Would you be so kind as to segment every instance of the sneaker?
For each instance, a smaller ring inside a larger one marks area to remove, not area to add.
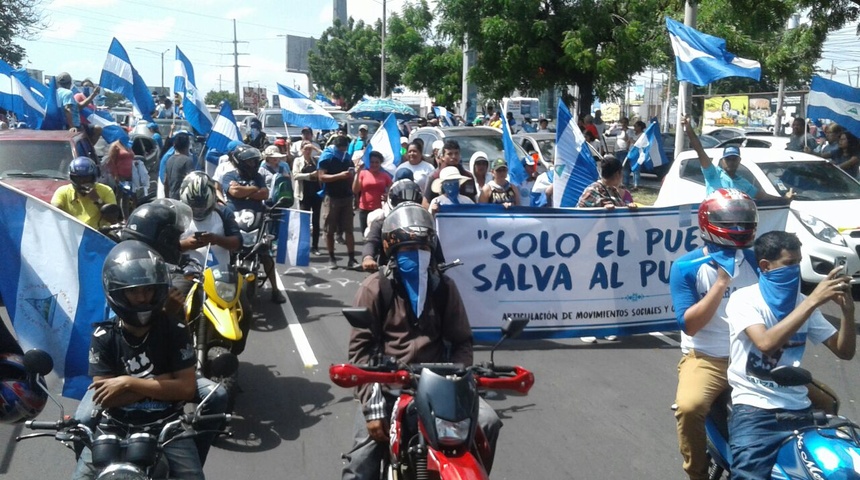
[[[337,262],[335,258],[330,258],[329,263],[329,267],[333,269],[336,269],[337,267]]]
[[[271,298],[272,302],[276,303],[281,304],[286,302],[286,297],[279,291],[281,290],[273,290]]]
[[[610,336],[605,336],[604,339],[608,341],[616,341],[618,337],[615,335],[608,335]]]
[[[337,234],[335,239],[336,243],[343,245],[345,244],[345,240],[343,235],[344,234],[340,233],[338,234]]]
[[[594,336],[587,336],[583,337],[580,337],[580,340],[585,343],[595,343],[597,342],[597,338]]]
[[[356,269],[361,266],[360,265],[355,258],[350,258],[349,260],[346,268],[352,270]]]
[[[314,256],[319,256],[321,255],[320,251],[316,248],[315,248],[311,250],[311,254]]]

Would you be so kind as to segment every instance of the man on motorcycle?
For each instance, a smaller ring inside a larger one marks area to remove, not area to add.
[[[856,322],[849,275],[839,267],[833,268],[808,297],[800,293],[800,242],[794,233],[772,230],[755,241],[754,251],[761,273],[758,284],[739,289],[731,297],[726,308],[731,338],[731,355],[727,379],[732,389],[733,408],[729,426],[732,459],[731,478],[740,480],[769,478],[781,445],[795,430],[814,424],[809,412],[811,403],[805,386],[782,386],[773,381],[770,371],[782,365],[799,367],[807,341],[824,344],[840,359],[849,360],[854,357],[856,346]],[[838,330],[825,319],[818,307],[832,300],[841,310],[840,326]]]
[[[758,217],[755,203],[745,194],[737,190],[718,189],[701,204],[698,211],[699,229],[705,246],[685,255],[673,263],[670,275],[670,289],[676,316],[681,329],[683,356],[678,366],[677,408],[675,413],[680,451],[684,459],[683,468],[691,480],[708,479],[708,464],[705,428],[705,418],[715,400],[728,386],[726,375],[729,353],[729,334],[725,310],[730,294],[739,288],[755,284],[757,280],[756,262],[748,248],[754,241]]]
[[[417,203],[406,202],[398,206],[385,219],[382,231],[384,248],[390,260],[385,268],[367,277],[361,284],[352,305],[366,308],[378,324],[378,328],[352,330],[349,347],[350,363],[365,364],[370,363],[378,343],[372,331],[379,331],[384,339],[384,354],[404,363],[451,362],[472,365],[472,335],[464,305],[454,282],[437,270],[434,252],[438,241],[431,215]],[[387,452],[388,434],[388,421],[395,398],[380,384],[360,386],[355,394],[360,403],[356,416],[353,448],[344,456],[347,461],[341,478],[366,480],[378,478],[380,462]],[[478,421],[494,453],[501,422],[493,409],[481,399]],[[493,458],[487,458],[482,461],[488,473],[491,469]]]
[[[181,402],[192,400],[197,392],[195,380],[195,358],[191,338],[185,325],[169,319],[163,310],[170,284],[167,264],[155,250],[138,241],[125,241],[116,245],[106,257],[103,269],[103,285],[108,304],[117,315],[116,321],[98,325],[93,334],[89,355],[89,374],[94,378],[90,389],[94,402],[107,410],[110,415],[125,421],[154,421],[182,409]],[[204,479],[201,462],[192,439],[186,438],[172,442],[163,449],[173,477],[187,479]],[[73,479],[94,478],[96,473],[91,461],[91,453],[86,449],[82,452]]]
[[[69,166],[69,174],[70,184],[62,186],[55,191],[50,204],[69,214],[93,228],[97,229],[119,220],[117,216],[111,217],[103,215],[102,207],[106,205],[116,205],[116,198],[112,189],[107,185],[96,182],[99,171],[98,167],[94,161],[88,157],[76,157]]]
[[[224,207],[217,205],[217,196],[214,182],[205,172],[195,171],[188,174],[184,179],[180,188],[180,200],[192,208],[192,220],[190,224],[182,234],[180,240],[181,251],[186,252],[202,266],[223,265],[230,265],[230,253],[238,250],[242,244],[241,232],[232,215],[227,212]],[[209,253],[209,258],[204,257]]]
[[[247,209],[256,212],[265,212],[265,206],[263,202],[269,197],[269,191],[259,170],[262,160],[261,152],[253,147],[246,145],[239,145],[230,156],[230,160],[237,170],[224,174],[222,185],[225,191],[228,204],[235,212]],[[274,261],[269,252],[260,252],[260,257],[266,275],[270,283],[272,292],[271,300],[276,303],[283,303],[287,300],[280,291],[277,285]]]

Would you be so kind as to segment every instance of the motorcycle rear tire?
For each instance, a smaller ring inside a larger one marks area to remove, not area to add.
[[[236,396],[239,392],[238,377],[238,370],[229,376],[225,377],[206,376],[211,380],[222,383],[228,394],[228,412],[234,411],[235,400]],[[209,349],[207,353],[207,357],[210,361],[219,355],[229,353],[230,349],[220,346],[214,346]]]

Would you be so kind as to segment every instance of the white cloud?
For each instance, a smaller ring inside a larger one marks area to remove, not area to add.
[[[118,0],[87,0],[86,5],[86,9],[97,9],[114,5],[118,3]],[[79,0],[56,0],[49,5],[51,9],[69,7],[80,8],[81,4]]]
[[[176,17],[164,17],[155,19],[145,19],[139,18],[131,20],[125,20],[116,25],[113,29],[113,35],[123,43],[134,43],[149,42],[163,40],[168,40],[170,35],[174,30],[176,23]]]
[[[42,33],[42,37],[46,39],[57,39],[68,40],[76,38],[77,34],[83,26],[83,23],[78,19],[71,18],[58,21],[52,21],[48,29],[44,30]]]
[[[242,20],[252,16],[253,14],[257,12],[257,9],[252,7],[241,7],[228,11],[223,18],[230,19]]]

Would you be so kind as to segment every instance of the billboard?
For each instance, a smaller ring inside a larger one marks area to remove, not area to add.
[[[267,92],[266,88],[243,87],[243,91],[242,100],[243,106],[246,110],[255,111],[262,108],[268,107]]]
[[[314,50],[316,40],[311,37],[303,37],[291,35],[286,35],[286,68],[287,72],[308,74],[309,70],[308,56],[310,51]]]
[[[704,99],[704,126],[707,132],[714,128],[729,127],[772,127],[775,121],[777,98],[777,93],[757,93],[746,95],[717,96]],[[805,111],[804,104],[804,92],[785,92],[783,108],[785,112],[784,121],[795,116],[803,116]]]

